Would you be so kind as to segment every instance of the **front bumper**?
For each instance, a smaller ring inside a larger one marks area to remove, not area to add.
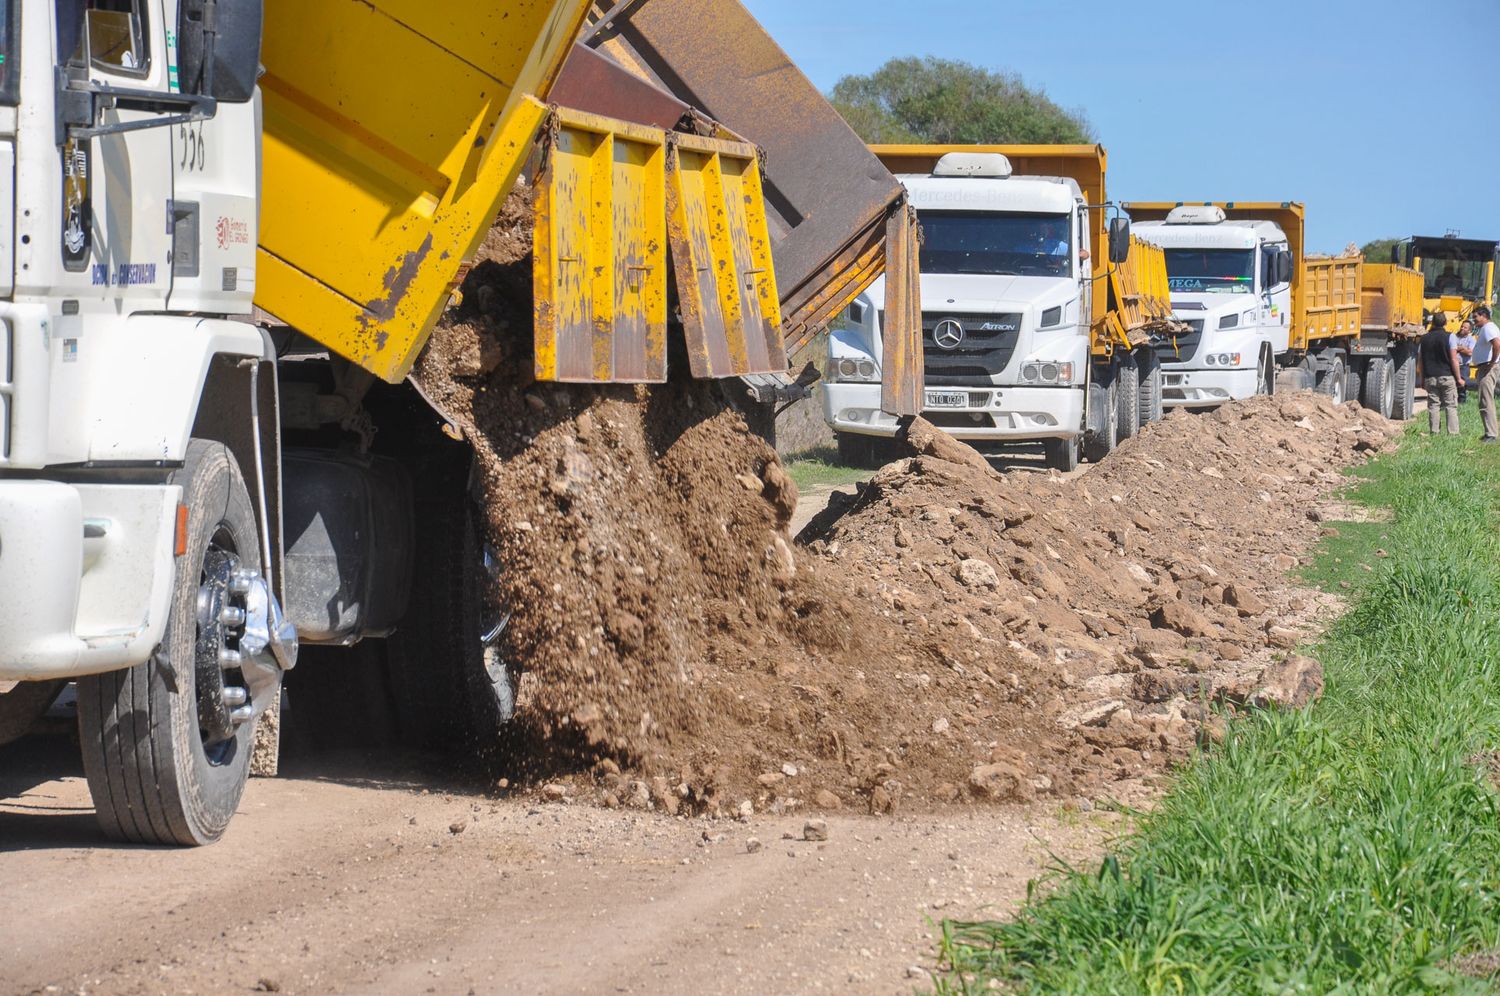
[[[1259,387],[1258,372],[1255,367],[1227,369],[1202,368],[1190,369],[1164,364],[1162,368],[1162,393],[1163,405],[1169,407],[1202,407],[1219,405],[1231,400],[1243,399],[1255,395]]]
[[[1075,437],[1080,434],[1083,421],[1085,392],[1082,387],[1058,388],[1004,386],[951,388],[928,384],[929,392],[950,391],[983,397],[985,403],[923,412],[951,435],[959,439],[1017,441]],[[820,385],[826,422],[837,432],[890,437],[896,433],[898,420],[880,409],[880,384],[825,383]]]
[[[176,514],[182,488],[174,485],[76,485],[44,480],[4,480],[0,482],[0,680],[38,680],[74,677],[132,666],[146,660],[163,637],[172,592]]]

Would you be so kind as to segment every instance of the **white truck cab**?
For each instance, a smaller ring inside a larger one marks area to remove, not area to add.
[[[1180,205],[1172,208],[1163,221],[1137,222],[1136,233],[1164,249],[1174,316],[1192,330],[1156,345],[1163,372],[1163,405],[1168,406],[1205,407],[1272,391],[1275,379],[1276,358],[1288,350],[1291,324],[1291,262],[1287,234],[1271,220],[1227,218],[1224,209],[1213,205]]]
[[[989,153],[947,153],[929,175],[899,174],[924,231],[920,255],[926,417],[959,438],[974,441],[1052,440],[1073,447],[1082,433],[1090,358],[1091,274],[1088,205],[1077,181],[1067,177],[1013,176],[1006,156]],[[829,333],[829,372],[823,391],[826,419],[839,435],[842,450],[856,449],[862,437],[892,437],[898,419],[880,410],[881,311],[872,302],[883,301],[883,278],[859,298]]]

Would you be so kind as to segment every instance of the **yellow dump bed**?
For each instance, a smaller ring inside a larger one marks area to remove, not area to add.
[[[499,3],[432,3],[425,0],[322,0],[314,4],[267,0],[264,35],[262,199],[255,304],[387,381],[400,381],[409,370],[448,299],[462,262],[474,252],[528,157],[546,110],[531,97],[545,97],[586,14],[588,0],[521,0]]]
[[[1379,264],[1366,261],[1362,267],[1361,290],[1361,326],[1363,330],[1386,331],[1399,336],[1420,335],[1423,328],[1424,286],[1422,272],[1394,264]]]
[[[1135,238],[1127,261],[1116,266],[1108,260],[1106,193],[1107,153],[1101,145],[947,145],[874,145],[870,147],[893,174],[930,174],[941,157],[951,152],[998,153],[1008,157],[1014,177],[1051,176],[1070,178],[1077,182],[1089,211],[1092,250],[1091,259],[1096,280],[1107,278],[1108,292],[1093,294],[1092,326],[1095,352],[1105,352],[1118,345],[1130,348],[1148,340],[1155,329],[1168,327],[1172,322],[1164,254],[1155,246]]]

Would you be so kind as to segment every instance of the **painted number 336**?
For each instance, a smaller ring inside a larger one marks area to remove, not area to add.
[[[202,126],[197,123],[190,122],[179,125],[179,168],[187,172],[205,169],[206,152]]]

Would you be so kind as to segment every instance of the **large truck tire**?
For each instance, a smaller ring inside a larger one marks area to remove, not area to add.
[[[1154,349],[1148,348],[1138,353],[1137,368],[1139,410],[1138,427],[1143,427],[1148,424],[1161,420],[1164,414],[1163,393],[1163,377],[1160,359]]]
[[[1335,352],[1327,360],[1323,370],[1318,375],[1316,381],[1316,391],[1331,398],[1336,404],[1342,404],[1346,399],[1345,390],[1347,382],[1347,376],[1344,355],[1340,352]]]
[[[496,638],[504,620],[492,618],[498,610],[487,577],[486,548],[476,509],[467,492],[467,474],[448,467],[417,483],[415,534],[416,550],[409,608],[385,647],[400,739],[414,746],[435,750],[488,752],[497,745],[500,728],[513,717],[517,671],[499,658]]]
[[[1043,453],[1046,467],[1066,473],[1076,470],[1080,461],[1080,448],[1077,438],[1043,440]]]
[[[1394,364],[1389,356],[1370,358],[1365,366],[1361,392],[1357,396],[1364,407],[1378,413],[1386,418],[1391,418],[1394,396]]]
[[[1364,385],[1366,366],[1366,359],[1351,356],[1346,359],[1346,365],[1344,395],[1344,400],[1358,400],[1362,398]]]
[[[1392,383],[1392,396],[1390,418],[1402,421],[1412,419],[1415,408],[1416,362],[1415,350],[1411,343],[1402,342],[1394,345],[1391,356],[1393,366]]]
[[[77,679],[78,717],[84,768],[100,825],[109,838],[143,844],[202,845],[219,840],[237,807],[249,775],[255,720],[226,724],[227,691],[242,692],[237,669],[222,669],[221,655],[235,635],[233,626],[218,619],[201,625],[198,616],[200,594],[207,594],[212,605],[228,591],[210,591],[227,558],[235,558],[241,567],[260,570],[259,543],[253,508],[235,459],[221,443],[192,439],[182,468],[172,474],[172,482],[181,484],[189,514],[187,552],[178,561],[165,636],[153,657],[133,668]]]
[[[1113,365],[1088,388],[1094,395],[1090,400],[1090,410],[1099,412],[1102,416],[1094,427],[1086,430],[1083,439],[1083,455],[1092,463],[1098,463],[1116,447],[1118,440],[1119,414],[1120,404],[1118,399],[1119,365]]]
[[[1118,443],[1136,434],[1141,424],[1142,406],[1140,394],[1139,367],[1134,357],[1124,357],[1118,367],[1115,379],[1117,418],[1116,434]]]
[[[8,692],[0,693],[0,746],[16,741],[28,733],[33,725],[45,714],[65,686],[66,680],[22,682]]]

